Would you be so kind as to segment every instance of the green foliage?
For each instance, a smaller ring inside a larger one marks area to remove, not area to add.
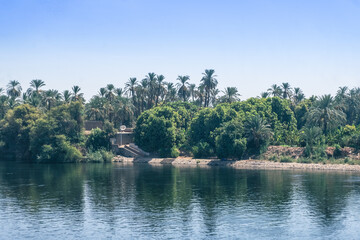
[[[192,151],[195,158],[206,158],[214,156],[214,152],[212,147],[210,147],[209,143],[200,141],[197,145],[193,147]]]
[[[84,108],[80,101],[76,101],[69,104],[65,104],[54,108],[50,111],[48,115],[50,119],[54,119],[57,124],[55,131],[61,134],[65,134],[71,143],[79,143],[85,139],[83,134],[84,130],[84,122],[83,118],[84,112]]]
[[[5,143],[2,148],[2,152],[8,154],[14,154],[17,160],[28,161],[32,156],[30,150],[30,134],[31,128],[35,126],[35,121],[42,115],[36,108],[26,104],[23,104],[13,109],[8,111],[4,119],[0,123],[0,133],[1,141]]]
[[[94,129],[93,129],[87,139],[86,144],[86,148],[95,151],[102,149],[110,150],[111,146],[110,142],[110,138],[109,133],[106,132],[106,130],[102,130],[98,128]]]
[[[71,143],[65,139],[67,138],[63,135],[57,135],[52,138],[50,143],[48,144],[42,145],[38,153],[36,158],[37,162],[76,162],[81,160],[82,158],[80,151],[70,144]]]
[[[270,139],[273,133],[272,132],[269,125],[258,115],[254,115],[256,116],[252,116],[246,120],[244,127],[245,127],[245,135],[247,139],[247,147],[250,153],[256,154],[260,154],[265,151],[268,145]]]
[[[104,149],[99,149],[95,151],[90,150],[87,155],[87,161],[92,162],[111,162],[114,156],[111,152],[107,151]]]
[[[232,122],[225,123],[222,127],[217,130],[216,145],[216,155],[220,158],[241,158],[245,152],[246,148],[246,139],[243,137],[244,133],[243,126],[242,122],[234,121],[230,121]]]
[[[283,156],[281,157],[280,158],[280,162],[286,163],[293,162],[294,159],[289,156]]]
[[[334,157],[338,157],[342,156],[342,153],[341,148],[339,144],[336,144],[335,147],[333,154]]]
[[[307,127],[303,129],[301,137],[302,140],[305,145],[304,156],[306,157],[310,157],[314,159],[321,159],[326,156],[325,151],[326,149],[324,136],[322,133],[322,129],[318,127]]]
[[[158,152],[160,155],[165,157],[170,156],[178,156],[179,152],[177,148],[185,142],[185,131],[188,125],[189,117],[191,113],[182,106],[176,106],[177,110],[171,107],[172,106],[166,106],[157,107],[144,112],[137,120],[135,132],[135,143],[146,151],[153,152]],[[178,113],[181,112],[181,115]]]

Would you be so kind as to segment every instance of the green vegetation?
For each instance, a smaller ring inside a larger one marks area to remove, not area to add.
[[[176,79],[177,83],[167,82],[164,76],[153,73],[149,73],[140,81],[133,77],[125,83],[125,89],[117,88],[111,83],[99,89],[99,93],[86,102],[79,86],[73,86],[71,90],[66,90],[61,93],[54,89],[45,90],[45,82],[38,79],[30,81],[30,88],[24,92],[18,81],[12,79],[6,87],[6,91],[0,90],[0,154],[5,157],[22,161],[47,162],[67,162],[87,159],[91,161],[104,162],[109,161],[111,147],[109,139],[114,136],[115,130],[121,125],[135,127],[135,142],[144,150],[163,157],[176,157],[180,154],[191,155],[198,158],[213,157],[224,159],[239,159],[258,156],[265,152],[269,145],[301,146],[305,148],[304,156],[312,161],[329,160],[326,151],[327,147],[334,147],[333,158],[338,159],[345,156],[342,150],[345,146],[360,149],[360,88],[349,89],[342,86],[334,97],[330,95],[306,97],[300,88],[292,88],[289,83],[275,84],[257,97],[241,101],[239,91],[234,87],[228,87],[222,92],[217,89],[218,80],[214,70],[210,69],[204,71],[199,85],[191,84],[189,75],[181,75]],[[95,129],[85,136],[84,125],[85,120],[103,121],[103,130]],[[286,162],[293,159],[283,158],[279,161]]]

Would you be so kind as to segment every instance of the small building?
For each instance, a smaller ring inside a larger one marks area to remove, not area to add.
[[[117,132],[115,136],[116,141],[115,144],[120,146],[122,145],[126,145],[132,143],[134,143],[134,133],[131,131],[126,131],[126,130],[123,132]]]

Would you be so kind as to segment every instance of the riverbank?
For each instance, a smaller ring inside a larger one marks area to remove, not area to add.
[[[168,158],[129,158],[120,156],[116,156],[113,160],[113,162],[132,163],[145,163],[155,165],[169,164],[177,166],[223,166],[232,167],[238,169],[279,169],[288,170],[292,169],[311,170],[350,171],[355,171],[360,172],[360,165],[338,164],[309,163],[281,162],[277,162],[266,160],[253,160],[255,159],[242,160],[224,161],[217,159],[197,159],[188,157]]]

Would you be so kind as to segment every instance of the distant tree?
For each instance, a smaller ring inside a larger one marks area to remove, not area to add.
[[[35,79],[30,82],[30,87],[32,87],[36,93],[37,94],[41,93],[40,92],[40,88],[44,86],[45,86],[45,84],[43,80],[37,79]]]
[[[340,110],[336,108],[335,103],[331,95],[322,95],[314,104],[309,111],[307,118],[307,123],[313,125],[321,127],[326,136],[330,130],[339,125],[345,123],[345,114]]]
[[[201,80],[201,84],[204,88],[205,92],[205,99],[204,105],[205,107],[209,107],[210,104],[211,92],[214,88],[215,89],[218,83],[217,78],[216,80],[215,70],[211,69],[206,69],[204,73],[203,72],[203,77]]]
[[[237,101],[239,101],[239,97],[241,96],[238,92],[237,88],[235,87],[227,87],[223,92],[224,94],[223,99],[224,97],[224,102],[231,103]]]
[[[265,150],[266,147],[269,141],[271,136],[273,135],[272,131],[270,127],[265,120],[258,115],[254,115],[245,121],[244,127],[245,135],[247,139],[247,148],[248,148],[250,152],[256,153],[260,153]]]
[[[289,83],[285,82],[287,83],[282,83],[281,87],[282,89],[282,95],[283,99],[287,99],[291,97],[292,93],[292,88],[291,88]]]
[[[181,97],[184,102],[187,101],[187,98],[189,94],[188,87],[188,82],[190,78],[188,75],[184,76],[180,76],[180,74],[177,79],[180,82],[176,85],[178,86],[178,91],[179,97]]]
[[[273,84],[268,90],[269,94],[270,94],[274,97],[282,97],[282,91],[281,87],[276,84]]]
[[[7,93],[10,98],[14,99],[18,98],[21,94],[21,90],[22,90],[20,83],[16,80],[12,80],[8,83],[7,88]]]

